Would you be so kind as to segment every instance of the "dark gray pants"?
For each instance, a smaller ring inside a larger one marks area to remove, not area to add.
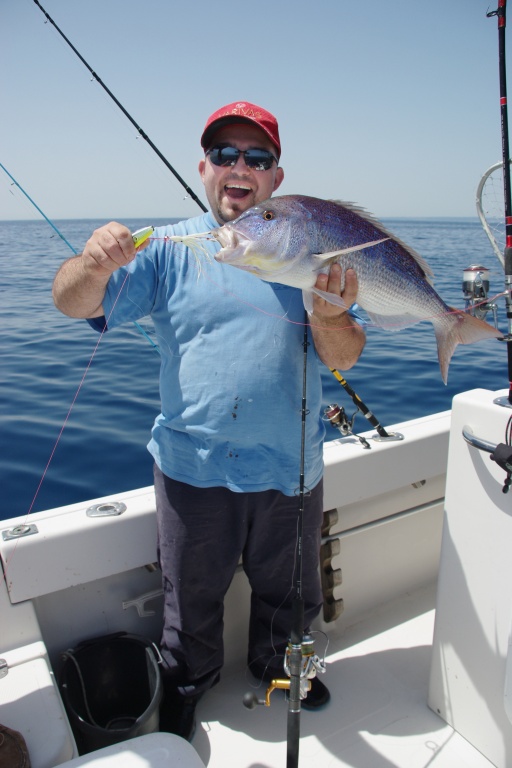
[[[198,488],[168,478],[155,466],[154,476],[157,507],[158,539],[158,556],[162,571],[165,598],[162,655],[166,665],[165,678],[188,694],[199,693],[211,686],[223,664],[223,601],[241,556],[252,589],[249,634],[249,660],[264,668],[267,664],[281,676],[284,652],[290,635],[292,620],[291,602],[295,594],[295,554],[299,500],[274,490],[252,493],[236,493],[220,487]],[[305,628],[318,615],[322,602],[319,568],[319,555],[322,515],[323,487],[321,482],[306,496],[304,513],[302,590],[305,606]]]

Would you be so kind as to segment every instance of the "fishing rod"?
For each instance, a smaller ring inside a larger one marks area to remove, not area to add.
[[[0,167],[9,177],[16,186],[43,217],[46,221],[53,229],[57,234],[71,250],[76,256],[78,253],[64,236],[46,215],[42,210],[5,167],[1,162]]]
[[[302,587],[303,565],[303,531],[306,491],[305,474],[306,419],[309,412],[307,408],[307,359],[309,343],[308,334],[308,316],[306,311],[305,316],[303,343],[303,371],[301,413],[301,440],[299,470],[299,504],[295,552],[294,593],[292,600],[292,616],[290,636],[285,655],[284,669],[288,679],[273,679],[266,690],[265,699],[259,700],[255,694],[249,693],[244,696],[244,706],[251,710],[258,704],[270,706],[270,696],[275,689],[288,690],[287,751],[287,759],[286,768],[298,768],[299,758],[301,702],[311,688],[311,681],[317,673],[326,671],[325,663],[315,654],[313,641],[311,635],[305,633],[304,624],[304,601]]]
[[[304,601],[302,591],[303,524],[304,518],[305,478],[305,456],[307,401],[307,355],[309,343],[308,338],[308,326],[305,322],[303,342],[303,377],[301,411],[301,439],[299,481],[299,506],[295,558],[296,565],[295,584],[295,593],[292,605],[292,623],[289,644],[286,659],[285,670],[290,676],[290,686],[288,700],[287,740],[287,768],[298,768],[300,736],[301,690],[301,677],[303,669],[303,661],[302,646],[304,631]]]
[[[506,312],[508,321],[507,350],[509,386],[508,405],[512,408],[512,344],[512,298],[511,294],[512,286],[512,213],[509,139],[506,70],[506,8],[507,0],[498,0],[498,10],[486,13],[488,17],[498,16],[499,72],[501,128],[503,172],[503,185],[505,216],[505,232],[506,238],[504,252],[504,262],[506,297]]]
[[[329,368],[331,372],[350,397],[356,406],[370,423],[375,427],[378,433],[381,438],[391,438],[394,436],[388,433],[378,420],[344,378],[335,368]],[[326,415],[333,424],[332,418],[326,410]]]
[[[33,0],[38,7],[71,49],[85,66],[94,78],[124,114],[136,129],[139,134],[148,144],[164,164],[173,174],[183,187],[187,193],[198,205],[205,213],[207,209],[202,202],[153,142],[140,126],[120,102],[70,41],[43,7],[38,0]]]
[[[308,316],[306,311],[305,316],[303,343],[303,372],[301,414],[301,439],[299,477],[299,505],[295,554],[295,576],[294,595],[292,603],[292,620],[290,638],[285,657],[285,671],[289,677],[287,735],[287,759],[286,768],[298,768],[299,762],[300,727],[301,702],[311,688],[311,681],[316,675],[318,671],[325,672],[325,666],[314,652],[312,637],[304,632],[304,601],[302,589],[303,549],[303,529],[306,491],[305,482],[305,460],[307,405],[307,362],[309,342],[308,335]]]
[[[42,216],[50,226],[70,249],[74,255],[78,255],[78,252],[65,237],[55,225],[42,210],[28,193],[11,174],[0,161],[0,167],[9,177],[16,186]],[[157,352],[160,353],[159,347],[153,340],[142,326],[136,321],[132,321],[137,330],[145,337]]]
[[[403,439],[403,435],[397,432],[388,432],[381,424],[376,417],[368,408],[342,375],[335,368],[329,368],[331,372],[350,397],[358,409],[363,415],[376,429],[378,434],[372,438],[378,441],[399,441]],[[325,416],[329,421],[333,427],[338,428],[342,435],[354,434],[366,449],[371,447],[367,440],[361,435],[356,435],[352,431],[353,423],[357,410],[349,422],[345,415],[344,409],[336,404],[328,406],[324,411]]]

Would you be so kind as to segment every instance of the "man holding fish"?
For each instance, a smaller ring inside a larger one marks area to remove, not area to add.
[[[217,110],[208,120],[200,141],[205,153],[198,166],[212,212],[156,231],[150,241],[136,249],[130,230],[116,221],[95,230],[81,254],[63,263],[54,281],[55,306],[71,317],[86,318],[98,331],[152,315],[161,355],[161,414],[156,418],[148,448],[154,458],[159,554],[165,597],[162,653],[164,660],[165,697],[160,727],[192,739],[195,721],[194,710],[199,697],[218,681],[223,661],[222,621],[224,597],[241,556],[252,589],[248,660],[250,670],[258,680],[282,676],[283,658],[291,629],[301,444],[301,410],[304,356],[303,341],[305,315],[301,290],[213,261],[220,245],[213,238],[205,241],[203,257],[177,241],[217,229],[273,195],[283,181],[278,125],[274,115],[255,105],[240,101]],[[306,490],[303,544],[303,591],[306,628],[319,613],[322,601],[318,563],[322,515],[323,429],[319,357],[327,366],[346,370],[356,362],[364,346],[365,333],[347,311],[359,293],[356,272],[335,262],[316,277],[309,318],[310,347],[307,356],[307,409],[304,465]],[[302,707],[315,710],[329,702],[329,691],[317,677]]]

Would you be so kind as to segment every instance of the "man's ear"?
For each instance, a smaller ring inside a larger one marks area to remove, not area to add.
[[[273,192],[275,192],[279,187],[284,179],[284,170],[280,167],[278,167],[276,173],[275,179],[274,181]]]

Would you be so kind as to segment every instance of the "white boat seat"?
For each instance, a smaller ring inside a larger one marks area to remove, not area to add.
[[[144,735],[86,754],[59,765],[59,768],[205,768],[204,764],[192,746],[182,738],[173,734],[156,732]]]
[[[60,697],[56,688],[53,675],[49,667],[44,644],[40,641],[0,654],[6,663],[5,674],[0,680],[0,723],[21,733],[27,743],[32,768],[49,768],[71,758],[76,752],[73,738]],[[48,738],[50,732],[53,738]]]

